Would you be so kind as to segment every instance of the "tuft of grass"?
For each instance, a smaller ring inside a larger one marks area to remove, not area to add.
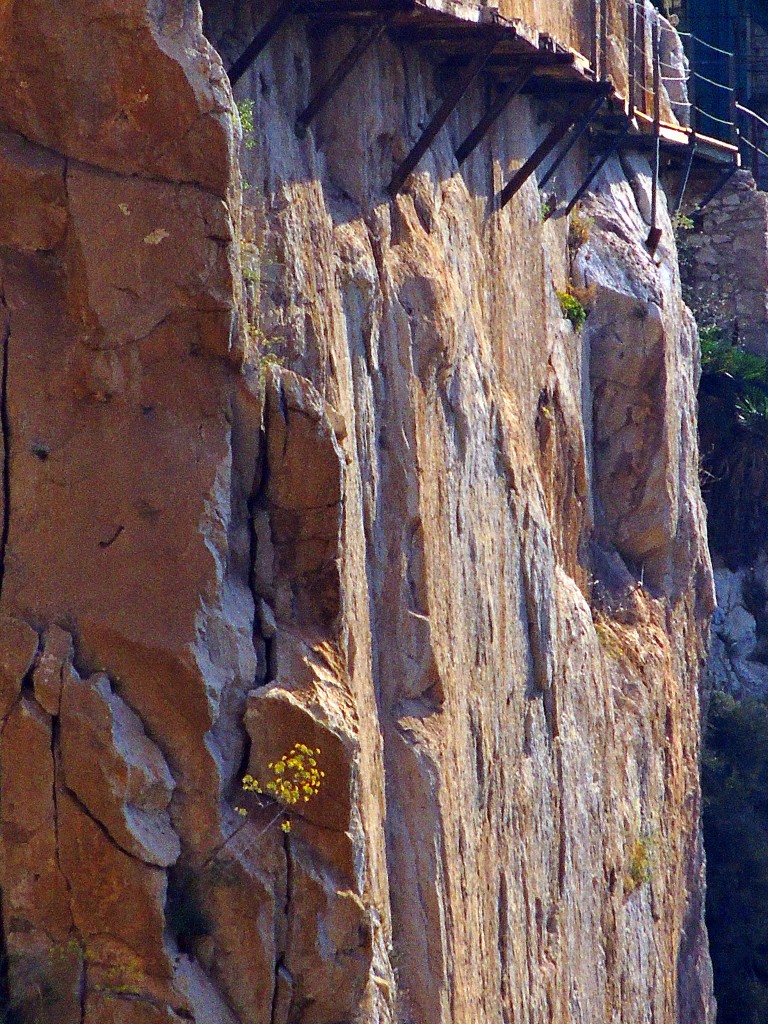
[[[556,201],[554,197],[541,192],[540,193],[540,207],[539,212],[540,222],[543,223],[551,216],[555,209]]]
[[[700,329],[702,375],[699,392],[699,423],[702,457],[702,489],[709,511],[709,533],[713,549],[725,557],[731,567],[743,563],[747,564],[760,548],[768,527],[768,358],[746,351],[731,343],[720,326],[713,325]]]
[[[690,231],[694,229],[695,225],[693,219],[680,211],[677,211],[674,215],[672,221],[674,230],[676,234],[681,231]]]
[[[254,106],[254,101],[245,99],[237,102],[237,107],[240,119],[243,135],[243,143],[246,149],[250,150],[254,148],[256,144],[254,135],[255,130],[253,114]]]
[[[624,890],[627,895],[634,892],[641,886],[649,882],[652,876],[655,839],[652,835],[638,835],[630,846],[624,880]]]
[[[587,317],[587,311],[579,297],[575,294],[573,289],[570,287],[565,291],[557,291],[557,296],[563,317],[567,319],[572,325],[577,333],[582,329]]]
[[[571,213],[569,221],[567,243],[569,253],[573,256],[589,239],[594,219],[586,216],[577,206]]]

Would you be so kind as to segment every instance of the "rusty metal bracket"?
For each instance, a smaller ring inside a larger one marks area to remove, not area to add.
[[[499,36],[494,33],[483,44],[471,60],[455,80],[439,108],[408,155],[396,170],[386,190],[394,197],[398,193],[445,123],[474,80],[481,71],[499,42]]]
[[[697,141],[695,133],[692,133],[689,140],[689,149],[682,175],[679,189],[672,212],[674,217],[681,210],[693,166],[697,148]]]
[[[614,154],[629,132],[630,124],[628,120],[624,129],[615,136],[610,145],[599,157],[580,187],[566,206],[560,216],[568,216],[587,191],[594,180],[607,162]]]
[[[592,105],[593,97],[589,96],[588,103],[584,102],[577,105],[561,118],[556,123],[542,142],[518,170],[500,193],[500,208],[504,207],[520,189],[527,180],[536,170],[547,156],[552,152],[579,117],[586,113],[588,106]]]
[[[390,25],[397,12],[391,11],[377,17],[346,55],[314,95],[305,109],[297,116],[295,129],[298,137],[303,138],[310,123],[336,92],[368,49],[377,41]]]
[[[733,165],[723,172],[720,179],[701,200],[692,212],[692,217],[695,218],[702,213],[705,208],[717,195],[725,186],[739,168],[735,160]]]
[[[565,145],[539,182],[539,187],[543,188],[552,178],[567,156],[588,130],[592,122],[599,112],[606,101],[610,86],[605,86],[598,97],[589,109],[569,131],[570,133]]]
[[[233,63],[228,72],[231,85],[235,85],[286,22],[298,8],[301,0],[284,0],[277,10],[258,33],[238,59]]]
[[[523,90],[534,74],[534,69],[527,69],[522,71],[514,78],[502,87],[497,96],[479,122],[455,151],[456,160],[459,165],[465,161],[477,147],[490,129],[502,114],[514,97]]]
[[[651,203],[651,220],[649,234],[645,245],[653,256],[662,237],[662,232],[657,223],[658,197],[660,166],[660,92],[661,86],[659,20],[654,20],[652,27],[653,87],[654,160],[653,165]]]

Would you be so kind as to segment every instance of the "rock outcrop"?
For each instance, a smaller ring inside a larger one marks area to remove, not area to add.
[[[437,99],[431,57],[382,36],[302,140],[294,133],[294,117],[352,37],[349,28],[319,40],[294,18],[237,87],[255,125],[236,162],[241,127],[219,54],[204,36],[197,3],[88,0],[53,6],[26,0],[0,12],[0,281],[2,480],[0,551],[0,875],[4,1000],[17,1014],[52,1024],[341,1024],[611,1021],[698,1024],[713,1020],[699,836],[697,683],[713,592],[697,478],[692,320],[682,304],[670,219],[655,259],[646,252],[648,165],[610,163],[573,242],[562,219],[543,223],[533,180],[503,212],[494,207],[497,188],[546,130],[550,111],[520,97],[458,174],[452,151],[484,107],[478,83],[396,200],[382,190]],[[245,771],[266,786],[275,762],[296,743],[309,744],[325,774],[316,797],[289,810],[240,790]],[[209,2],[205,14],[208,37],[231,60],[262,20],[261,6]],[[562,316],[556,293],[572,282],[591,310],[581,335]],[[578,151],[560,179],[567,188],[586,160]]]

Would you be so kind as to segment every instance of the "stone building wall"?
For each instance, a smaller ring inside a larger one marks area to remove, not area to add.
[[[727,328],[734,340],[753,352],[768,354],[768,194],[757,190],[751,172],[741,170],[706,208],[700,221],[693,230],[680,229],[678,233],[682,277],[687,301],[694,310],[701,325],[716,323]]]

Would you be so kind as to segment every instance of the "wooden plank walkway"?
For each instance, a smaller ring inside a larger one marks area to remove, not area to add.
[[[473,151],[516,94],[524,92],[546,99],[568,99],[571,114],[558,118],[548,136],[502,190],[500,197],[502,207],[549,155],[556,162],[587,131],[604,154],[620,146],[647,149],[681,165],[688,175],[692,164],[710,165],[718,171],[740,165],[739,146],[660,118],[660,78],[658,72],[658,26],[653,23],[655,54],[636,53],[637,20],[644,22],[647,13],[638,0],[626,0],[630,70],[626,96],[612,83],[607,58],[607,4],[595,0],[593,53],[591,59],[519,19],[502,16],[495,8],[481,7],[467,0],[281,0],[257,35],[228,72],[234,85],[290,18],[297,15],[310,19],[314,31],[331,31],[342,25],[358,27],[358,41],[341,59],[329,78],[321,84],[297,119],[297,132],[302,135],[321,108],[333,100],[333,95],[368,47],[384,33],[400,45],[421,47],[434,59],[453,69],[439,108],[402,164],[395,169],[387,190],[394,195],[401,189],[478,74],[489,76],[494,84],[487,111],[455,152],[459,165]],[[635,105],[637,82],[645,92],[641,106],[647,108],[646,71],[655,68],[651,115]]]

